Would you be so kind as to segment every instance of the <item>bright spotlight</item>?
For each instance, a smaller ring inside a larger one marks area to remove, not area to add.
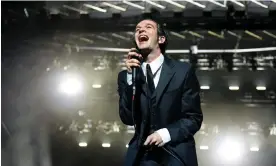
[[[85,142],[80,142],[79,145],[81,147],[87,147],[87,143]]]
[[[126,144],[126,148],[130,147],[128,146],[130,145]]]
[[[200,146],[200,149],[203,150],[208,150],[210,148],[207,146]]]
[[[95,88],[101,88],[102,87],[101,84],[93,84],[92,87]]]
[[[250,146],[250,151],[256,152],[259,151],[259,147],[255,146],[251,147]]]
[[[234,161],[238,159],[242,156],[243,152],[243,147],[240,142],[233,140],[225,140],[227,141],[223,142],[221,146],[219,146],[218,151],[218,155],[220,155],[220,156],[223,160],[230,161]]]
[[[207,90],[211,88],[208,86],[201,86],[200,88],[203,90]]]
[[[239,90],[239,86],[229,86],[229,90]]]
[[[82,85],[81,81],[74,77],[69,77],[65,79],[59,84],[58,90],[59,88],[59,92],[64,93],[70,95],[76,95],[76,94],[81,92],[82,88],[83,88]]]
[[[110,143],[104,143],[103,142],[102,147],[107,148],[111,147]]]
[[[256,90],[266,90],[266,87],[264,86],[258,86],[257,85]]]

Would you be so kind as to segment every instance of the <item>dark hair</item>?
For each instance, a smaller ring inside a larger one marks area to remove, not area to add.
[[[158,23],[160,22],[155,19],[151,17],[145,17],[141,19],[140,19],[136,25],[142,21],[145,20],[150,20],[156,23],[157,25],[157,33],[158,37],[163,36],[165,37],[165,42],[161,44],[159,44],[160,49],[162,54],[166,54],[165,53],[168,43],[168,34],[162,25],[163,24]],[[137,45],[135,39],[135,34],[134,37],[134,42],[137,49]]]

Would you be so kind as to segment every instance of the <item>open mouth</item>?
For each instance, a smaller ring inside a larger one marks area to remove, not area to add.
[[[140,35],[138,38],[139,43],[140,42],[144,42],[148,41],[149,37],[145,35]]]

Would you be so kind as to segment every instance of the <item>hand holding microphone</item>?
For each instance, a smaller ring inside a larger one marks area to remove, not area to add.
[[[130,73],[132,73],[132,68],[136,68],[140,67],[142,58],[142,57],[141,53],[140,55],[137,49],[135,48],[131,48],[128,54],[128,57],[125,63],[127,68],[127,71]]]

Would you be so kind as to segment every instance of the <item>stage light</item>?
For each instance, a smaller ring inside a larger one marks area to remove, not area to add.
[[[126,144],[126,148],[130,147],[128,146],[130,145]]]
[[[197,6],[201,8],[206,8],[206,6],[192,0],[185,0],[188,2],[192,3],[192,4]]]
[[[259,40],[260,40],[264,39],[260,36],[254,33],[247,30],[245,30],[245,33]]]
[[[198,59],[197,55],[198,51],[197,41],[193,41],[193,43],[190,47],[189,53],[190,52],[189,56],[189,60],[190,64],[193,64],[191,65],[195,68],[197,68],[198,63]]]
[[[267,9],[268,7],[268,6],[261,3],[256,0],[251,0],[252,2],[262,7]]]
[[[67,77],[59,84],[58,88],[59,92],[64,93],[70,95],[75,95],[81,92],[83,87],[83,86],[80,80],[77,78],[73,76],[69,76]]]
[[[185,6],[176,2],[175,2],[171,0],[164,0],[164,1],[173,5],[180,8],[185,9]]]
[[[193,44],[190,48],[191,55],[192,54],[198,54],[198,46],[195,44]]]
[[[157,3],[150,0],[143,0],[143,1],[148,3],[159,8],[163,9],[167,8],[166,7]]]
[[[126,9],[122,7],[118,6],[115,5],[107,2],[103,2],[102,4],[110,7],[121,11],[126,11]]]
[[[276,39],[276,35],[264,30],[263,33],[264,33],[269,36]]]
[[[226,139],[219,147],[217,151],[219,156],[224,160],[227,161],[231,161],[231,162],[236,160],[243,156],[243,147],[239,141],[237,140],[230,139]]]
[[[81,147],[87,147],[87,143],[85,142],[80,142],[79,145]]]
[[[272,124],[274,125],[269,129],[270,131],[270,135],[272,135],[276,136],[276,124]]]
[[[257,85],[256,90],[266,90],[266,87],[264,86],[258,86]]]
[[[186,39],[186,37],[185,36],[181,34],[176,32],[170,31],[170,34],[177,37],[184,39]]]
[[[102,147],[107,148],[111,147],[111,144],[109,143],[102,143]]]
[[[104,12],[104,13],[108,11],[105,9],[99,8],[101,7],[94,6],[90,4],[82,4],[86,7],[100,12]]]
[[[226,8],[226,6],[225,5],[215,1],[216,0],[208,0],[208,1],[213,3],[219,6]]]
[[[256,152],[259,151],[259,147],[255,146],[251,147],[250,146],[250,151]]]
[[[200,146],[200,149],[203,150],[208,150],[210,148],[207,146]]]
[[[92,87],[95,88],[101,88],[102,87],[101,84],[93,84]]]
[[[265,70],[265,68],[263,67],[257,67],[256,70],[261,71]]]
[[[229,90],[239,90],[239,86],[229,86]]]
[[[128,1],[124,0],[122,2],[130,6],[143,10],[146,8],[142,6]]]
[[[200,88],[203,90],[207,90],[211,88],[208,86],[201,86]]]
[[[232,2],[241,7],[245,7],[243,3],[242,5],[242,3],[235,0],[229,0]]]
[[[65,5],[62,6],[62,7],[67,9],[70,10],[78,12],[81,14],[88,14],[88,11],[82,10],[79,9],[71,6]]]

